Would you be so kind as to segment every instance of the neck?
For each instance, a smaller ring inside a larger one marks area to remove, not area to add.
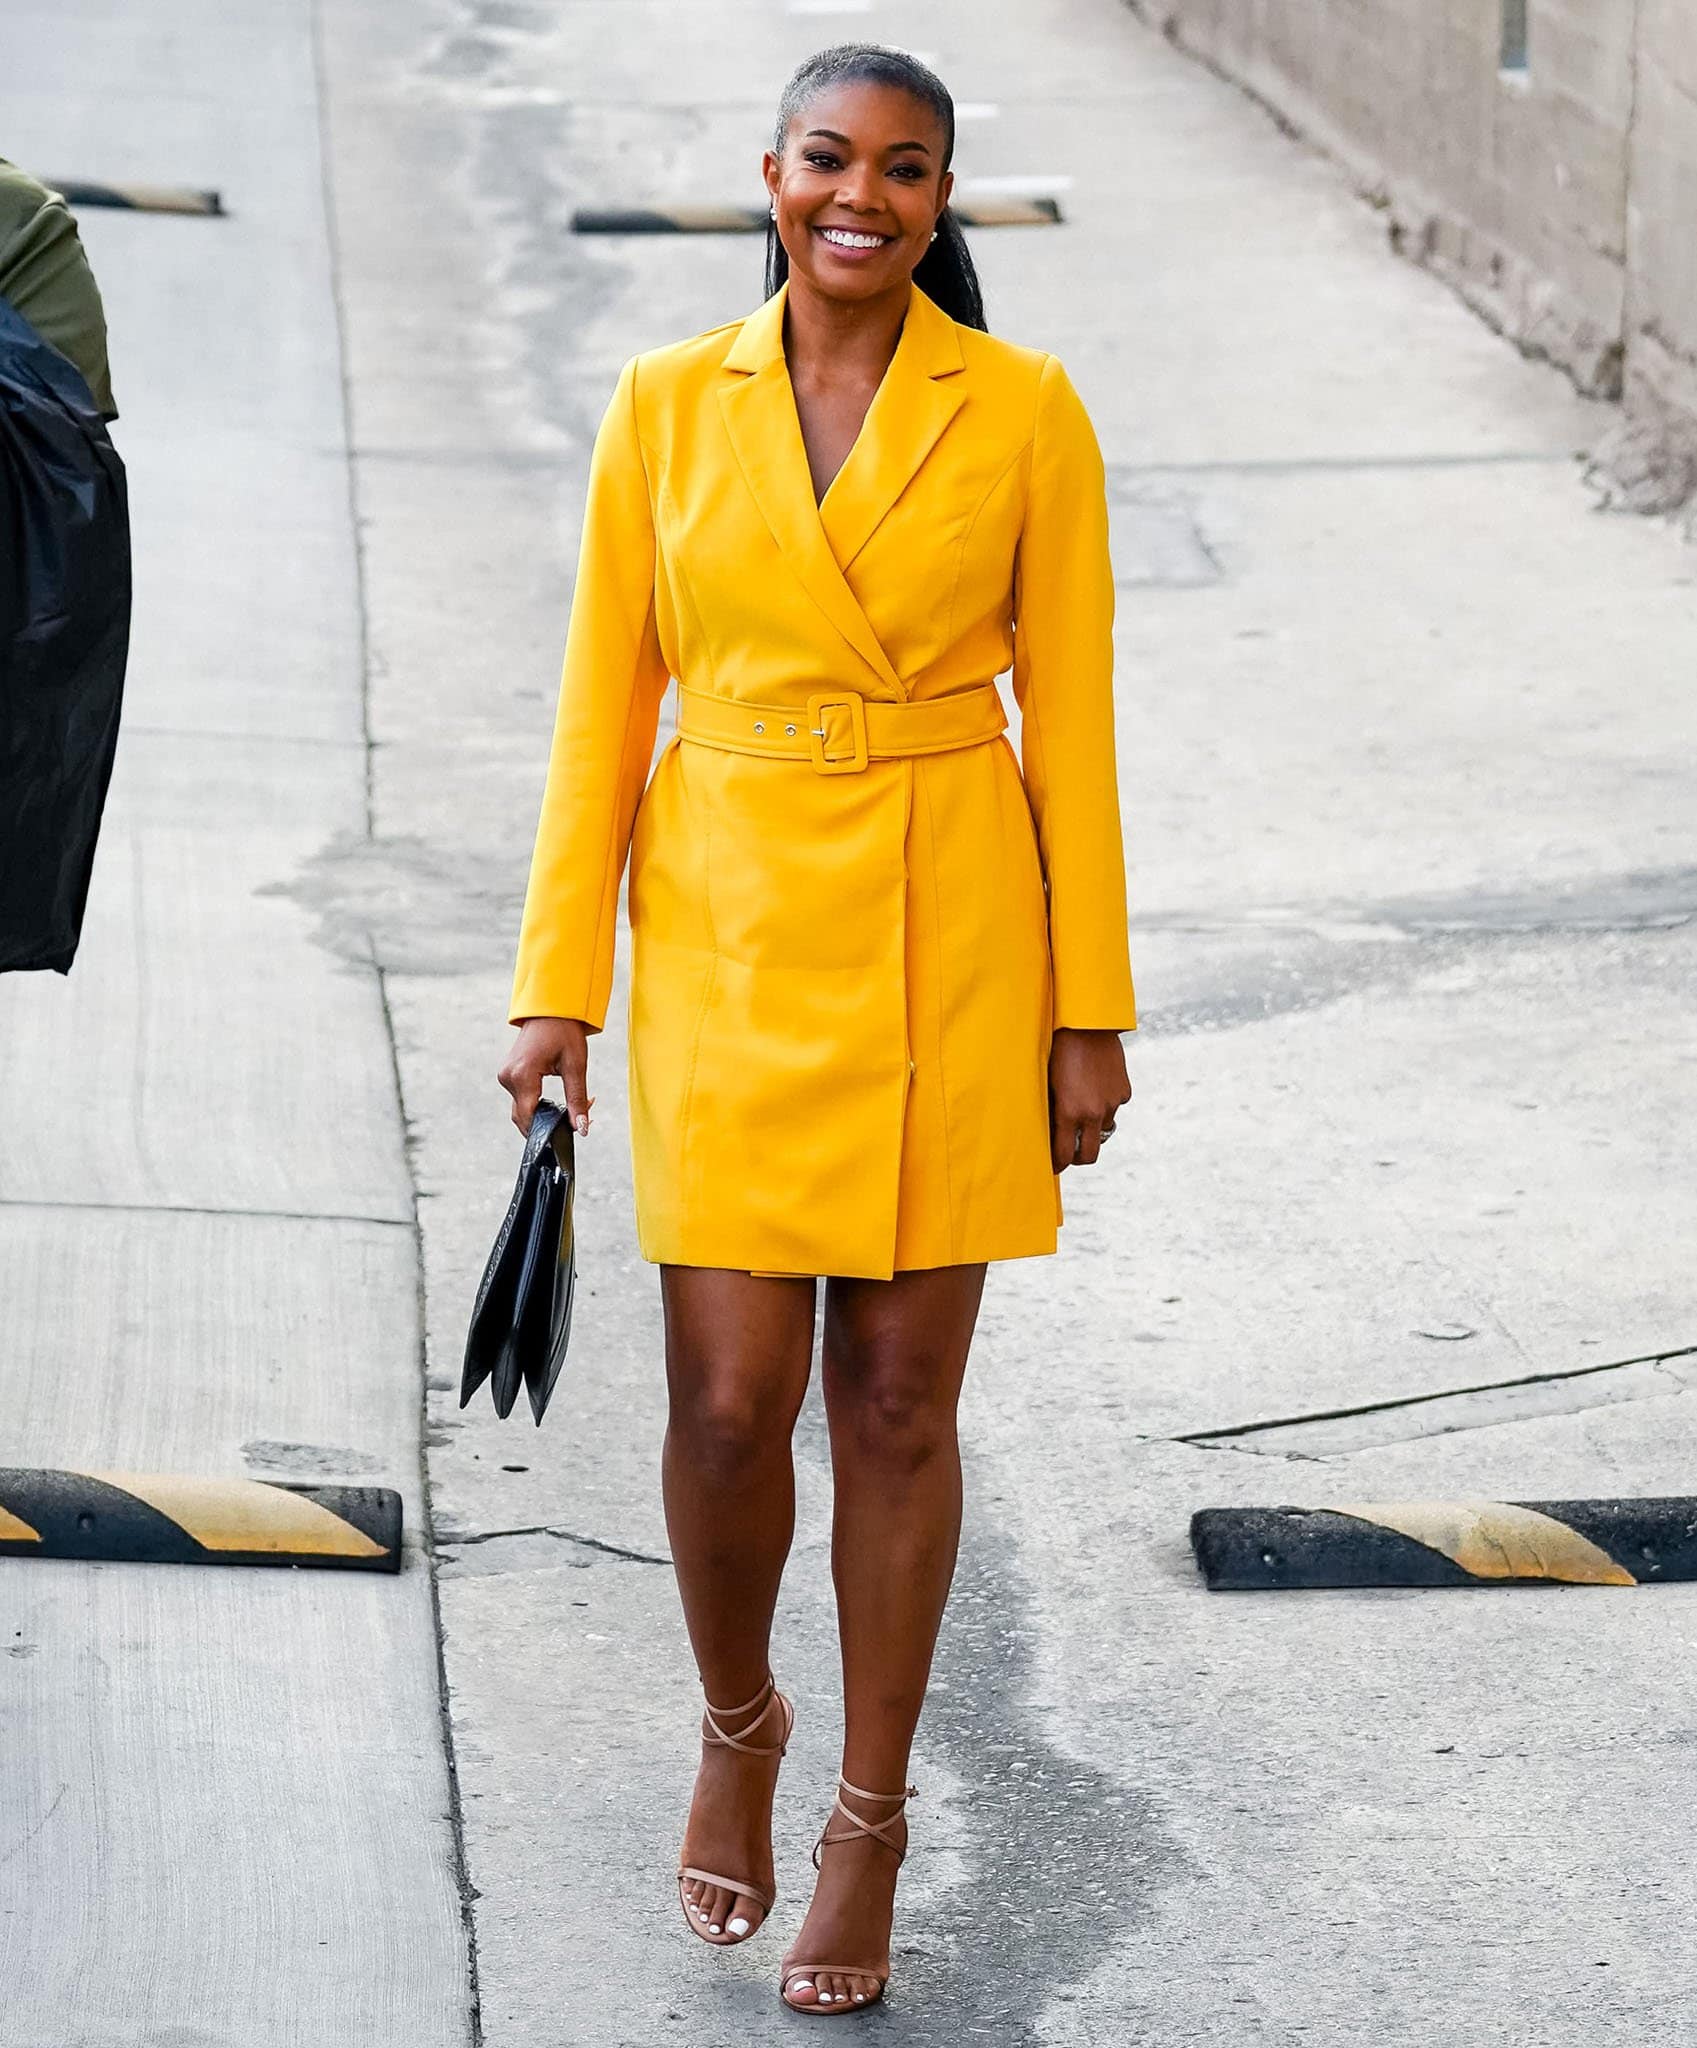
[[[912,296],[911,277],[885,292],[854,301],[833,298],[793,270],[789,274],[783,345],[792,377],[798,372],[815,382],[833,385],[880,379],[893,357]]]

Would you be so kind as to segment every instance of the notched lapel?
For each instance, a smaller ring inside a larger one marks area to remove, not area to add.
[[[860,434],[820,505],[816,503],[782,343],[787,281],[741,327],[722,364],[733,375],[719,393],[722,415],[740,466],[781,551],[828,619],[897,699],[907,693],[843,573],[909,484],[964,399],[964,360],[953,322],[915,285],[896,350],[865,418]]]

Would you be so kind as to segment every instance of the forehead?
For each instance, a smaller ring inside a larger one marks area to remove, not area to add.
[[[831,129],[859,143],[885,148],[898,141],[917,140],[935,147],[942,137],[943,123],[929,104],[900,86],[873,80],[850,80],[816,88],[789,123],[789,136],[799,138],[815,127]]]

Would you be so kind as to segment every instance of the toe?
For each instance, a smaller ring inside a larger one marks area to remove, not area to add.
[[[804,1974],[789,1981],[784,1988],[784,1995],[787,2001],[797,2006],[812,2006],[818,2002],[818,1987],[812,1974]]]
[[[757,1930],[764,1916],[764,1910],[757,1901],[746,1895],[739,1894],[731,1896],[727,1909],[728,1916],[725,1925],[726,1934],[740,1940],[746,1938]]]
[[[728,1908],[735,1895],[721,1888],[713,1887],[708,1890],[703,1902],[707,1915],[707,1931],[715,1937],[722,1936],[729,1913]]]

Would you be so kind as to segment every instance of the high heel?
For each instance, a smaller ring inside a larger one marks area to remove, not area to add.
[[[890,1973],[888,1958],[880,1967],[860,1963],[785,1962],[781,1967],[780,1998],[789,2009],[805,2014],[830,2016],[866,2010],[881,2001]],[[907,1802],[917,1796],[917,1788],[910,1784],[901,1795],[867,1791],[840,1777],[832,1813],[814,1846],[812,1860],[818,1870],[822,1848],[864,1837],[877,1841],[896,1855],[899,1865],[906,1857],[907,1850],[890,1839],[889,1832],[904,1816]],[[788,1994],[803,1977],[810,1982],[823,1974],[873,1979],[878,1988],[872,1996],[797,2003]],[[880,1821],[870,1821],[843,1804],[843,1790],[862,1800],[894,1804],[894,1810]],[[839,1816],[849,1823],[854,1833],[830,1833],[833,1820]]]
[[[769,1890],[742,1878],[733,1878],[690,1865],[681,1865],[677,1873],[680,1904],[689,1930],[711,1946],[732,1946],[751,1938],[764,1925],[777,1896],[775,1883]],[[752,1756],[783,1756],[794,1727],[793,1703],[777,1689],[770,1673],[755,1697],[739,1706],[724,1710],[705,1703],[702,1741],[705,1746],[726,1746]],[[744,1935],[713,1934],[699,1920],[682,1888],[691,1879],[752,1899],[762,1908],[762,1919]],[[764,1721],[774,1702],[780,1706],[784,1728],[778,1743],[756,1744],[745,1739]],[[735,1735],[726,1730],[719,1719],[734,1720],[758,1706],[759,1710]]]

